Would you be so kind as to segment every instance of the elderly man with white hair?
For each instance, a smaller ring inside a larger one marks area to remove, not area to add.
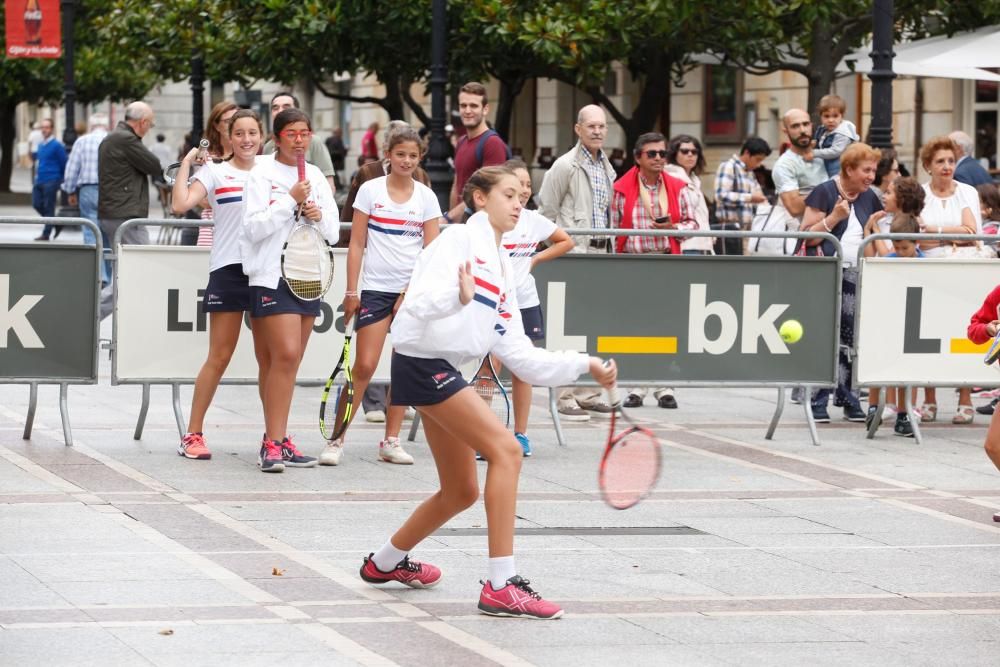
[[[603,149],[608,127],[604,110],[596,105],[587,105],[580,109],[574,129],[578,141],[571,150],[558,158],[546,173],[539,193],[540,211],[543,215],[565,229],[609,229],[613,187],[617,175]],[[558,408],[561,418],[570,421],[588,421],[591,415],[608,415],[612,410],[601,397],[601,390],[590,387],[578,387],[574,389],[563,388],[559,391]],[[609,236],[574,236],[575,252],[611,252],[613,239]]]
[[[958,160],[954,173],[954,180],[976,187],[981,184],[992,184],[993,180],[986,169],[975,158],[975,144],[969,135],[961,131],[954,131],[947,136],[956,143],[960,150],[960,155],[956,156]]]
[[[143,138],[156,124],[153,109],[145,102],[135,101],[126,107],[124,120],[119,122],[116,128],[108,134],[100,144],[98,166],[98,211],[101,229],[109,241],[113,243],[116,231],[128,219],[149,217],[149,177],[161,173],[160,159],[141,143]],[[122,239],[123,244],[149,244],[147,227],[139,226],[126,229]],[[112,311],[111,290],[105,290],[101,305],[101,318],[105,317]]]
[[[89,132],[74,143],[68,159],[62,188],[69,196],[69,204],[79,206],[81,216],[99,225],[98,206],[99,174],[98,170],[99,148],[108,133],[108,117],[101,113],[94,113],[88,118]],[[110,271],[107,262],[102,262],[102,286],[109,282]],[[84,243],[94,244],[96,240],[89,228],[83,227]],[[108,242],[102,232],[103,243],[106,248]]]

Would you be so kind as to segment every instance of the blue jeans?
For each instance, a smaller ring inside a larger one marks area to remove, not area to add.
[[[32,205],[42,218],[54,218],[56,199],[61,181],[48,181],[41,183],[36,183],[33,188],[32,193]],[[54,225],[45,225],[42,235],[45,239],[50,238]]]
[[[82,217],[95,223],[99,228],[98,209],[98,195],[99,189],[97,185],[82,185],[78,192],[78,205]],[[102,287],[110,282],[110,262],[102,257],[101,270],[101,279]],[[95,245],[96,240],[93,231],[87,226],[82,227],[84,243],[90,245]],[[109,246],[107,238],[102,229],[101,231],[103,248],[107,250]]]

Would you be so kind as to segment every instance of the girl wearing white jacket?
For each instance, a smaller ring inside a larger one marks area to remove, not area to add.
[[[263,472],[280,472],[286,467],[313,467],[317,462],[315,458],[302,455],[288,437],[287,422],[297,371],[315,320],[320,312],[320,301],[301,301],[291,292],[281,277],[280,260],[282,246],[295,223],[296,210],[301,206],[301,217],[319,226],[323,236],[335,243],[339,237],[339,218],[331,189],[327,180],[315,165],[306,164],[306,180],[298,181],[296,155],[307,150],[312,134],[308,115],[297,109],[288,109],[275,116],[274,127],[276,153],[260,157],[250,174],[245,190],[243,265],[250,284],[252,326],[261,342],[258,351],[260,395],[263,402],[266,432],[260,448],[259,465]]]
[[[438,584],[442,572],[433,565],[409,560],[408,553],[447,521],[473,504],[479,496],[475,451],[481,452],[488,461],[485,495],[489,542],[489,580],[484,583],[478,609],[489,615],[556,618],[562,615],[560,606],[542,599],[517,572],[512,554],[517,486],[522,458],[521,447],[456,369],[492,352],[518,376],[536,385],[566,385],[588,370],[600,384],[610,387],[616,379],[616,367],[579,352],[551,352],[533,347],[523,330],[516,297],[516,283],[509,259],[500,246],[501,235],[514,229],[521,210],[519,181],[512,171],[504,167],[490,167],[478,170],[469,180],[463,197],[471,208],[480,210],[465,225],[448,228],[420,254],[405,299],[393,324],[392,403],[414,406],[421,414],[427,440],[438,470],[440,490],[421,504],[401,527],[381,548],[364,559],[360,576],[372,585],[395,581],[420,589]]]

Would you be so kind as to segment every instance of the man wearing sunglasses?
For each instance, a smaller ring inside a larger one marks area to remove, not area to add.
[[[306,161],[318,167],[329,183],[332,191],[336,194],[335,179],[335,172],[330,153],[321,141],[310,141],[306,154]],[[275,118],[281,111],[291,108],[300,108],[298,99],[290,92],[279,92],[273,96],[270,105],[272,127]],[[263,146],[262,153],[266,155],[275,152],[274,140],[272,136]]]
[[[636,164],[614,184],[614,195],[612,205],[612,227],[620,229],[655,230],[673,230],[681,218],[679,201],[680,195],[685,186],[684,182],[664,172],[668,153],[665,136],[655,131],[639,136],[634,151]],[[624,236],[615,238],[616,252],[636,254],[659,253],[680,254],[680,240],[675,237],[651,236]]]
[[[681,221],[680,196],[686,186],[685,182],[667,174],[665,170],[668,157],[666,137],[656,131],[639,136],[634,149],[635,165],[615,182],[611,213],[612,227],[617,229],[660,230],[676,229]],[[622,236],[615,239],[616,252],[632,254],[680,254],[680,239],[675,237],[653,236]],[[672,389],[660,387],[653,392],[658,404],[662,408],[677,408],[677,403]],[[626,401],[628,407],[640,407],[649,388],[630,388]]]

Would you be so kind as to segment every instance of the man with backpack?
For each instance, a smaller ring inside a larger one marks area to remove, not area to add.
[[[501,165],[511,157],[510,149],[496,131],[489,127],[486,120],[489,111],[486,87],[477,82],[471,82],[462,86],[458,95],[460,117],[466,133],[456,146],[454,159],[455,177],[450,199],[450,209],[444,216],[446,222],[462,222],[466,206],[462,200],[462,192],[470,176],[481,167]]]

